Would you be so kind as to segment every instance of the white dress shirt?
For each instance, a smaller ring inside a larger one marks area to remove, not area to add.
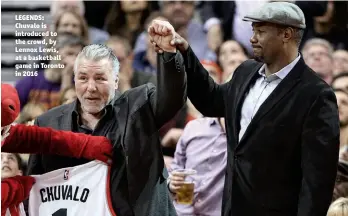
[[[290,72],[300,59],[300,54],[296,59],[286,66],[277,72],[267,77],[266,78],[265,71],[265,65],[262,66],[258,72],[261,76],[256,81],[254,85],[250,88],[244,101],[242,106],[241,115],[240,125],[239,140],[240,141],[244,134],[248,126],[253,118],[260,107],[273,91],[278,85]]]

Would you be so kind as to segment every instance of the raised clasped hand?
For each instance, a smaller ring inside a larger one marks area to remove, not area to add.
[[[176,34],[174,28],[169,22],[161,20],[153,20],[151,24],[148,29],[148,32],[150,37],[151,43],[155,46],[156,46],[161,50],[174,53],[176,52],[176,47],[171,43],[173,40]]]

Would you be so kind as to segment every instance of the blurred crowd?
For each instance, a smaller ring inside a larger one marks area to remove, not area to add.
[[[94,43],[105,44],[113,50],[120,63],[119,88],[121,92],[150,82],[156,85],[157,65],[157,54],[150,43],[147,32],[148,26],[154,18],[169,21],[180,35],[186,38],[203,65],[217,83],[227,82],[232,76],[235,69],[244,61],[253,57],[252,50],[249,40],[253,34],[250,23],[241,21],[243,16],[268,1],[265,0],[249,1],[211,1],[207,2],[185,1],[125,1],[95,2],[71,0],[69,1],[53,1],[50,10],[53,22],[48,25],[49,30],[59,34],[53,39],[57,40],[56,48],[61,56],[61,61],[41,61],[49,67],[41,68],[37,77],[26,77],[18,81],[15,85],[19,95],[21,104],[21,113],[16,122],[23,124],[33,124],[36,117],[57,106],[72,102],[76,97],[73,80],[75,58],[85,45]],[[345,208],[348,216],[348,201],[344,197],[348,197],[348,15],[348,2],[340,1],[294,1],[305,13],[307,28],[300,46],[301,53],[307,65],[315,71],[324,80],[333,87],[337,98],[341,128],[341,151],[333,202],[328,215],[339,215],[334,213]],[[198,120],[203,117],[188,100],[187,105],[159,131],[161,138],[165,163],[169,171],[178,168],[185,168],[186,163],[194,164],[198,177],[203,179],[197,190],[195,202],[199,202],[207,194],[212,193],[211,188],[202,186],[207,176],[223,180],[224,168],[226,164],[226,141],[223,122],[211,119],[206,133],[202,134],[199,128],[205,125]],[[21,155],[2,153],[2,178],[25,173],[26,155]],[[205,142],[210,144],[199,150],[187,146],[194,140],[198,140],[203,147]],[[219,162],[212,160],[213,155],[218,155]],[[186,211],[176,205],[179,214]],[[62,63],[63,68],[54,66]],[[222,191],[213,191],[218,194],[222,195]]]

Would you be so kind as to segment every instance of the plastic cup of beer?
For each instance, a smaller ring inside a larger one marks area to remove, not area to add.
[[[176,202],[180,204],[189,205],[193,203],[194,195],[194,187],[195,185],[193,175],[197,174],[196,170],[190,169],[178,169],[171,172],[181,174],[186,177],[185,178],[184,183],[181,188],[177,191],[176,196]]]

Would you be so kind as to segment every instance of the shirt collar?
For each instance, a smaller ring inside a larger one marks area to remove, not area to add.
[[[298,57],[289,64],[287,65],[283,68],[277,72],[273,74],[268,77],[266,77],[265,72],[265,64],[259,69],[258,73],[262,76],[269,80],[270,81],[272,81],[279,78],[279,79],[283,80],[290,72],[298,62],[300,59],[301,55],[299,54],[298,53]]]

